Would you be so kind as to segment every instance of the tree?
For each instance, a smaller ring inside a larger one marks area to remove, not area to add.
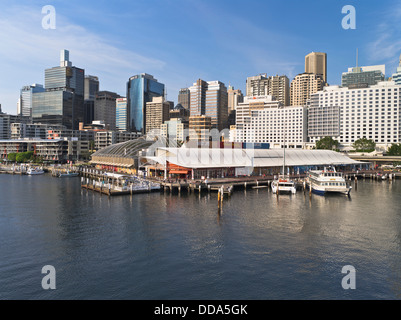
[[[401,156],[401,143],[397,144],[393,144],[388,150],[387,155],[394,156]]]
[[[333,149],[337,150],[339,145],[339,142],[331,137],[325,137],[316,142],[316,149],[320,149],[333,150]]]
[[[9,161],[15,162],[16,161],[16,157],[17,153],[9,153],[7,157]]]
[[[369,139],[368,139],[364,137],[364,138],[359,139],[354,142],[353,147],[359,152],[371,152],[375,150],[376,144],[373,140]]]

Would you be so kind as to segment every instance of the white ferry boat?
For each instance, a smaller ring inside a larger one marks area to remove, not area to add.
[[[41,168],[29,167],[26,172],[27,175],[37,175],[44,174],[44,172]]]
[[[338,172],[333,168],[325,169],[323,170],[312,170],[308,172],[307,180],[312,189],[312,192],[317,194],[324,195],[327,193],[339,193],[347,195],[351,192],[352,187],[348,184],[344,178],[342,173]]]
[[[273,193],[275,194],[278,192],[279,194],[284,193],[296,194],[296,187],[295,182],[283,176],[279,176],[278,179],[273,180],[271,184],[271,188]]]

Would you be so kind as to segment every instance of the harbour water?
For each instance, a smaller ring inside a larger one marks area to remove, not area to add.
[[[294,195],[282,195],[278,198],[266,188],[235,191],[230,198],[226,197],[219,216],[216,193],[190,194],[151,193],[111,197],[80,188],[80,178],[58,179],[47,174],[38,176],[0,175],[0,299],[246,299],[400,299],[401,292],[401,180],[389,181],[359,180],[357,187],[352,190],[350,198],[341,195],[324,197],[301,192]],[[46,265],[53,265],[56,271],[56,290],[44,290],[41,285],[43,275],[40,270]],[[341,271],[347,264],[356,268],[356,289],[343,289],[341,284],[344,276]]]

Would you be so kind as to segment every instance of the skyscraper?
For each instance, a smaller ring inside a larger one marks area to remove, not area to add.
[[[117,98],[116,101],[116,129],[120,131],[127,131],[127,100],[124,96],[123,98]]]
[[[308,73],[321,74],[323,77],[324,82],[327,83],[327,55],[326,53],[318,52],[312,52],[305,56],[305,73]]]
[[[323,89],[325,83],[322,75],[320,74],[307,73],[303,73],[296,76],[291,83],[290,94],[291,106],[302,106],[306,105],[307,100],[309,99],[311,94],[315,93]]]
[[[73,66],[69,60],[69,52],[66,50],[62,50],[60,55],[61,57],[60,66],[51,68],[45,70],[45,92],[37,92],[32,94],[32,117],[34,122],[36,122],[65,125],[67,129],[73,129],[77,130],[79,127],[79,122],[83,122],[84,112],[84,70]]]
[[[94,120],[99,120],[103,121],[110,130],[116,130],[116,99],[121,97],[117,93],[106,91],[99,91],[96,95],[94,106]]]
[[[342,75],[342,82],[341,86],[346,87],[362,85],[366,86],[375,85],[380,82],[385,80],[385,65],[377,65],[373,66],[364,66],[360,67],[348,68],[348,72],[344,72]]]
[[[99,81],[98,77],[90,75],[86,75],[84,81],[84,123],[87,124],[91,124],[94,119],[95,121],[95,97],[99,90]]]
[[[288,106],[290,103],[290,95],[289,80],[287,76],[283,75],[269,76],[268,78],[266,74],[262,74],[260,75],[247,78],[246,83],[246,96],[273,96],[285,106]]]
[[[395,72],[392,76],[392,80],[394,81],[394,83],[398,85],[401,84],[401,56],[400,54],[399,61],[399,66],[397,67],[396,74]]]
[[[159,130],[161,126],[164,122],[169,120],[170,102],[166,101],[163,96],[159,97],[153,97],[152,101],[146,103],[146,132],[148,133],[155,129]]]
[[[244,97],[240,89],[234,89],[234,87],[230,86],[229,85],[228,92],[228,111],[230,112],[234,110],[235,110],[238,105],[238,103],[243,102]]]
[[[190,88],[191,99],[190,108],[190,116],[200,116],[204,115],[210,117],[212,128],[216,128],[220,131],[228,127],[228,96],[227,89],[223,83],[219,81],[211,81],[207,82],[199,79]]]
[[[189,109],[190,107],[190,92],[189,88],[181,88],[178,95],[178,104],[181,104],[185,109]]]
[[[45,90],[42,85],[38,84],[33,84],[31,85],[25,86],[21,89],[20,93],[19,106],[18,115],[29,117],[31,118],[32,116],[32,94],[38,92],[44,92]]]
[[[165,88],[164,84],[160,83],[151,75],[144,73],[130,77],[127,83],[127,106],[128,128],[129,131],[133,131],[146,133],[146,102],[151,102],[154,97],[164,96],[165,92]]]

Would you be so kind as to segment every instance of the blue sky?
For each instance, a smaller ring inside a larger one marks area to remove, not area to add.
[[[287,75],[291,81],[295,75],[304,71],[304,56],[313,51],[326,52],[328,56],[328,82],[332,85],[340,84],[342,72],[355,65],[356,48],[359,48],[359,65],[385,64],[387,77],[395,72],[401,52],[401,2],[393,0],[374,1],[370,0],[349,1],[337,0],[289,0],[285,1],[257,0],[242,1],[236,0],[192,0],[70,1],[1,0],[0,5],[0,102],[4,111],[15,115],[19,91],[22,86],[34,83],[44,84],[44,69],[59,65],[59,50],[70,49],[70,59],[75,66],[86,69],[84,73],[100,77],[100,90],[109,90],[125,96],[126,82],[131,75],[147,72],[166,85],[168,99],[177,103],[178,89],[189,86],[199,78],[209,81],[218,80],[245,91],[246,78],[261,73]],[[344,30],[340,24],[344,16],[341,12],[343,5],[353,5],[356,10],[356,30]],[[46,5],[53,5],[56,10],[56,30],[42,29],[42,7]]]

